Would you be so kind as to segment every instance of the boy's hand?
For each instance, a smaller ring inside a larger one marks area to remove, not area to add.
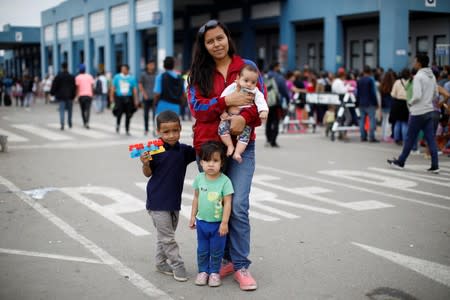
[[[261,111],[259,115],[259,116],[261,120],[261,121],[265,122],[267,120],[268,116],[268,111]]]
[[[224,236],[229,233],[228,227],[228,223],[223,223],[223,221],[220,225],[219,230],[219,234],[220,236]]]
[[[141,162],[144,164],[145,164],[152,160],[152,158],[150,152],[147,151],[147,152],[142,153],[140,157]]]
[[[196,228],[195,219],[196,218],[191,218],[189,223],[189,227],[190,229],[194,229]]]

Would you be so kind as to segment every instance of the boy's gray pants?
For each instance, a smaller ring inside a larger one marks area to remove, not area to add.
[[[177,269],[185,266],[179,253],[179,248],[177,243],[175,240],[175,230],[176,230],[179,218],[179,211],[154,211],[148,210],[148,212],[152,218],[155,227],[157,231],[157,243],[155,259],[156,259],[156,265],[161,265],[166,262],[170,265],[172,269]]]

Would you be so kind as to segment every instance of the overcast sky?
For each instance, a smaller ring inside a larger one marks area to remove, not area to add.
[[[42,11],[55,6],[65,1],[63,0],[0,0],[0,31],[3,31],[3,26],[6,24],[10,24],[13,26],[40,26],[41,21],[40,16],[41,11]]]

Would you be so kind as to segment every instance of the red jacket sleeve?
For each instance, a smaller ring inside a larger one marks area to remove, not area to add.
[[[188,96],[189,106],[191,111],[193,115],[198,121],[203,122],[217,121],[220,117],[221,113],[226,110],[225,97],[206,98],[202,95],[200,93],[199,89],[194,85],[188,87]]]

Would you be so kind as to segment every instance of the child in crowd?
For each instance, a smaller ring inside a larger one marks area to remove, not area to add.
[[[147,177],[151,177],[148,182],[147,187],[147,196],[146,207],[152,219],[157,232],[156,263],[156,270],[167,275],[173,275],[174,279],[178,281],[187,281],[187,276],[183,261],[179,253],[179,248],[175,238],[175,232],[179,219],[179,213],[181,206],[181,198],[186,170],[188,164],[196,160],[196,154],[193,147],[179,143],[181,128],[180,120],[177,114],[171,111],[163,111],[158,116],[156,120],[157,124],[157,132],[164,143],[165,152],[160,153],[151,157],[148,152],[142,154],[140,158],[142,165],[143,174]]]
[[[195,190],[189,226],[192,229],[196,228],[198,244],[197,250],[198,274],[195,283],[197,285],[207,285],[214,287],[221,285],[221,281],[219,272],[226,242],[226,235],[228,232],[228,223],[231,212],[231,201],[234,190],[230,179],[225,175],[221,171],[226,158],[222,143],[214,141],[210,141],[203,144],[200,151],[200,164],[203,170],[195,179],[193,185]]]
[[[325,124],[326,128],[325,134],[326,134],[327,138],[329,134],[335,121],[336,117],[335,118],[336,113],[336,109],[335,105],[328,105],[328,109],[325,113],[323,119],[323,123]]]
[[[235,82],[228,86],[222,93],[221,97],[227,96],[236,90],[237,85],[241,87],[241,92],[251,93],[255,95],[255,103],[259,112],[259,116],[263,122],[267,119],[268,113],[268,106],[263,94],[256,86],[259,74],[257,69],[254,66],[246,64],[240,71],[240,73],[237,77]],[[250,138],[252,130],[251,126],[245,126],[244,130],[237,138],[236,148],[234,147],[232,139],[230,135],[230,122],[232,116],[239,114],[240,110],[247,106],[236,107],[238,106],[230,106],[221,116],[221,121],[218,128],[218,133],[222,141],[227,147],[226,155],[230,157],[233,153],[233,158],[240,163],[242,159],[241,155],[245,150]]]

